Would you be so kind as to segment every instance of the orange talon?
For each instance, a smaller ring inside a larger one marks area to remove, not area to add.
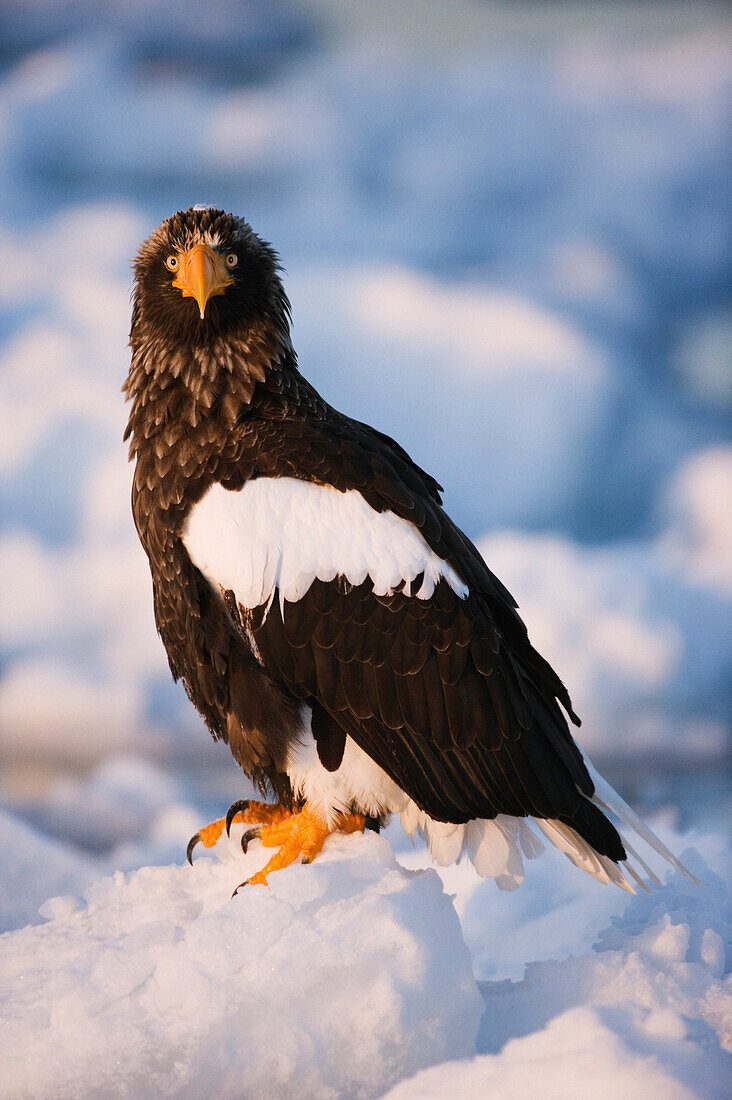
[[[279,804],[271,804],[249,800],[240,804],[247,809],[240,810],[231,816],[219,819],[205,826],[192,836],[187,847],[187,859],[192,865],[192,854],[196,844],[201,843],[206,849],[214,846],[226,827],[227,833],[231,823],[259,823],[266,824],[279,822],[290,816],[290,810]]]
[[[226,818],[219,819],[202,828],[192,837],[187,850],[188,861],[192,863],[192,851],[199,842],[206,848],[212,847],[233,822],[262,825],[259,830],[254,830],[265,847],[279,848],[263,869],[241,884],[266,885],[268,873],[288,866],[299,859],[306,863],[312,862],[321,851],[326,838],[333,832],[351,833],[365,830],[365,816],[357,814],[343,815],[334,826],[329,825],[305,803],[302,809],[293,813],[282,805],[243,800],[231,807]]]
[[[225,819],[222,818],[206,826],[194,834],[189,841],[186,852],[188,862],[192,865],[193,861],[192,854],[195,847],[198,843],[202,843],[206,847],[212,847],[222,834],[225,824]]]
[[[221,818],[199,830],[199,841],[207,848],[214,846],[218,840],[222,833],[225,825],[225,819]]]
[[[230,809],[225,820],[229,827],[233,823],[246,823],[266,825],[277,823],[289,817],[292,811],[281,804],[274,804],[259,802],[251,800],[242,800],[242,802],[234,804]],[[239,806],[243,807],[232,815],[231,811]]]
[[[363,830],[365,825],[364,815],[352,814],[342,817],[335,826],[330,826],[318,815],[314,813],[306,803],[301,811],[273,824],[264,826],[260,833],[260,840],[265,847],[280,847],[262,870],[248,879],[247,883],[251,885],[266,885],[268,875],[272,872],[288,866],[301,857],[303,862],[312,862],[320,852],[327,836],[334,832],[350,833]]]

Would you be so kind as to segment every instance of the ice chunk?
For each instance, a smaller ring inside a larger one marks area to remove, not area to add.
[[[471,1060],[438,1066],[399,1084],[388,1095],[389,1100],[454,1096],[511,1098],[538,1094],[551,1100],[582,1096],[643,1098],[651,1096],[712,1100],[723,1094],[729,1067],[726,1051],[732,1049],[732,974],[725,975],[724,942],[730,896],[721,878],[708,870],[697,852],[689,851],[683,855],[706,886],[702,891],[676,873],[669,873],[666,885],[655,894],[623,899],[624,913],[595,939],[594,951],[576,941],[571,955],[561,943],[561,926],[572,922],[571,912],[545,896],[543,903],[554,923],[539,920],[537,899],[522,890],[516,896],[518,907],[501,926],[489,911],[483,913],[483,949],[501,960],[502,946],[514,931],[532,934],[534,952],[551,939],[554,958],[529,964],[522,980],[481,982],[486,1004],[478,1045],[479,1055]]]

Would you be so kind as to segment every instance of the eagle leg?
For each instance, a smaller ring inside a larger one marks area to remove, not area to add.
[[[288,866],[300,858],[303,863],[312,862],[321,850],[327,836],[334,832],[350,833],[365,830],[365,816],[360,814],[342,815],[333,827],[326,823],[321,816],[312,811],[307,802],[301,810],[276,823],[263,826],[259,832],[259,838],[265,847],[279,847],[277,851],[261,871],[240,885],[266,885],[269,873]]]
[[[231,806],[225,818],[221,818],[207,825],[194,834],[189,841],[186,854],[188,862],[192,864],[192,853],[197,844],[201,843],[206,848],[212,847],[218,840],[225,828],[228,835],[232,823],[237,822],[241,823],[274,824],[289,817],[290,811],[283,806],[276,804],[271,804],[249,800],[239,800]]]

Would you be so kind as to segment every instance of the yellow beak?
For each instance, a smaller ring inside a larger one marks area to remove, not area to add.
[[[179,275],[171,284],[182,292],[183,297],[194,297],[199,307],[201,320],[204,318],[207,302],[211,297],[224,294],[226,290],[234,281],[227,273],[224,258],[217,253],[207,244],[199,243],[180,255]]]

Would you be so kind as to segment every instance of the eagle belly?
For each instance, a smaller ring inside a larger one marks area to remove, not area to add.
[[[311,709],[305,707],[302,734],[290,747],[286,763],[286,769],[295,796],[304,799],[332,825],[340,814],[355,812],[377,819],[383,819],[393,813],[405,810],[410,801],[408,796],[367,753],[362,750],[351,737],[346,736],[342,759],[336,771],[327,771],[320,759],[316,742],[310,727]]]

